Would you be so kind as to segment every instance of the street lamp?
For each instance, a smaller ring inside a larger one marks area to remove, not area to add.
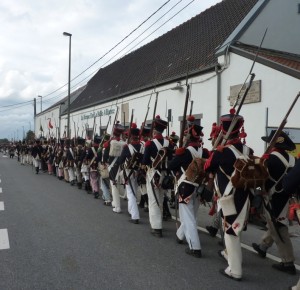
[[[69,63],[68,80],[68,112],[67,110],[68,115],[67,120],[67,137],[69,140],[70,136],[70,83],[71,65],[71,38],[72,34],[65,32],[63,32],[63,35],[69,37]]]
[[[42,111],[42,96],[39,95],[37,96],[41,98],[41,113]]]

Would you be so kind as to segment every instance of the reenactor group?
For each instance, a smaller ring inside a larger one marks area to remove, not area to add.
[[[291,274],[296,274],[292,244],[288,232],[288,212],[291,198],[299,186],[296,169],[299,177],[299,161],[287,152],[295,149],[295,145],[286,133],[282,131],[278,134],[271,150],[259,158],[254,158],[254,151],[245,144],[244,118],[233,111],[220,117],[219,124],[213,124],[210,138],[213,148],[209,150],[203,147],[203,127],[196,124],[193,116],[189,116],[183,136],[177,136],[175,132],[166,137],[164,133],[168,127],[168,122],[156,116],[150,127],[143,124],[140,128],[131,122],[129,130],[118,122],[114,123],[112,134],[96,135],[91,141],[81,138],[60,140],[58,144],[54,140],[42,141],[37,139],[32,147],[22,144],[20,152],[20,164],[32,162],[36,175],[42,170],[85,190],[96,198],[102,198],[104,205],[111,207],[115,214],[122,213],[121,198],[126,198],[132,224],[139,224],[141,207],[148,211],[152,235],[161,239],[164,233],[163,221],[171,217],[169,206],[175,207],[176,223],[180,221],[175,238],[178,243],[188,245],[184,252],[194,257],[201,258],[202,249],[197,226],[197,211],[201,202],[208,201],[214,204],[214,218],[221,221],[206,227],[213,237],[221,228],[224,236],[225,248],[218,254],[227,260],[228,266],[219,272],[226,277],[238,281],[242,279],[242,264],[241,233],[246,230],[252,200],[258,195],[263,202],[264,212],[263,216],[267,229],[260,243],[252,243],[253,248],[261,257],[265,257],[269,247],[275,242],[282,262],[272,265],[274,269]],[[261,137],[264,142],[270,143],[277,131],[273,130],[269,136]],[[249,173],[251,168],[260,171],[261,180],[257,179],[253,182],[255,173]],[[254,160],[254,165],[245,169],[249,162]],[[247,165],[241,169],[239,163]]]

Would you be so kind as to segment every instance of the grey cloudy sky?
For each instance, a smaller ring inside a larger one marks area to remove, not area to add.
[[[67,96],[68,68],[69,46],[69,37],[63,36],[63,32],[72,33],[71,74],[72,79],[88,68],[86,72],[79,76],[71,85],[71,91],[85,84],[100,67],[105,66],[121,57],[125,54],[147,43],[193,17],[221,0],[97,0],[0,0],[0,7],[0,138],[17,139],[23,139],[23,133],[33,129],[33,99],[37,98],[36,109],[39,114],[41,101],[37,96],[42,95],[43,110]],[[165,6],[123,42],[103,58],[101,57],[136,28],[161,6],[166,3]]]

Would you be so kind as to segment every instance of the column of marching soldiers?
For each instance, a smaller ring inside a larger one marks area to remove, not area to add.
[[[290,194],[295,192],[300,179],[287,191],[285,185],[293,179],[286,178],[294,166],[296,159],[286,151],[295,150],[295,144],[282,130],[276,140],[271,151],[261,157],[254,158],[252,149],[245,144],[244,118],[231,110],[229,114],[221,116],[219,126],[214,122],[210,136],[213,147],[210,151],[203,146],[203,127],[196,124],[194,116],[188,116],[182,147],[178,146],[179,136],[174,132],[169,136],[163,136],[169,123],[156,116],[150,127],[143,124],[140,128],[132,122],[128,131],[119,122],[115,122],[111,134],[104,133],[103,136],[96,136],[91,140],[78,137],[71,140],[65,138],[57,141],[51,138],[47,140],[36,139],[33,145],[19,144],[18,155],[21,164],[31,163],[35,173],[46,172],[79,188],[83,188],[97,198],[102,198],[105,205],[111,207],[114,213],[122,212],[120,199],[125,198],[128,202],[128,211],[131,217],[130,221],[135,224],[139,224],[141,208],[148,212],[152,235],[163,238],[163,221],[171,217],[169,206],[176,209],[176,239],[178,243],[187,245],[185,252],[193,257],[201,258],[202,250],[197,225],[197,211],[201,202],[212,202],[213,223],[206,227],[210,235],[214,237],[221,228],[225,245],[224,250],[219,251],[219,255],[227,261],[228,267],[219,271],[225,277],[240,281],[242,277],[242,267],[241,234],[246,228],[252,201],[258,199],[262,202],[264,211],[262,216],[267,228],[259,244],[253,243],[252,246],[261,257],[266,257],[267,249],[275,242],[282,262],[271,265],[274,269],[290,274],[296,274],[292,244],[288,232],[288,215],[298,213],[296,207],[289,211],[291,200],[297,200]],[[258,176],[252,177],[258,172],[243,171],[238,167],[241,162],[245,165],[254,160],[254,162],[248,169],[259,164],[260,181]],[[269,136],[261,137],[264,142],[270,143],[277,130],[273,130]],[[224,145],[216,144],[217,140],[224,137],[228,133]],[[236,123],[231,126],[234,118]]]

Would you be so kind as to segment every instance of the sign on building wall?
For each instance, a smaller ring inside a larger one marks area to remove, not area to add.
[[[84,120],[97,117],[102,116],[100,117],[104,116],[108,116],[111,115],[115,113],[115,109],[106,109],[102,110],[99,110],[95,112],[93,112],[86,114],[81,115],[81,120]]]
[[[245,99],[244,104],[255,103],[260,102],[261,100],[261,80],[253,81],[253,82],[251,86]],[[230,102],[230,106],[233,106],[236,100],[239,93],[240,91],[240,97],[242,97],[248,85],[248,83],[246,83],[241,91],[243,84],[236,85],[232,86],[230,86],[230,95],[228,98],[228,99]]]

